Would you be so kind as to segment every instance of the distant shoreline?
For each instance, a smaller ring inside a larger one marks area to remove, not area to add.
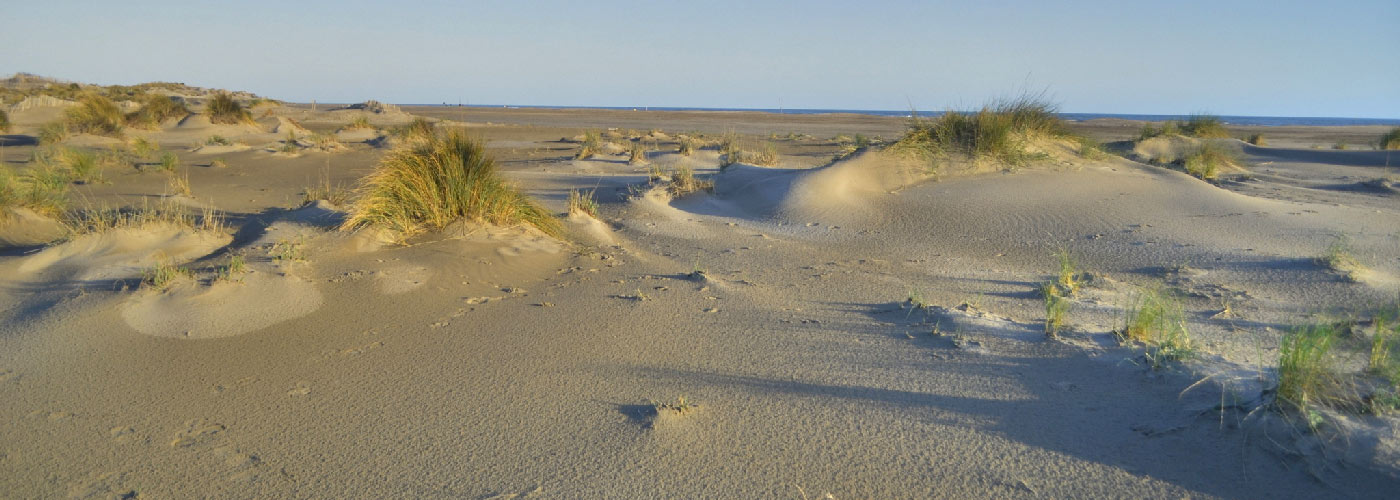
[[[745,112],[804,115],[821,114],[854,114],[893,117],[906,117],[911,115],[910,111],[842,109],[782,109],[734,108],[668,107],[557,106],[539,105],[421,104],[406,103],[399,106],[461,107],[474,108],[572,109],[670,111]],[[1226,124],[1249,126],[1346,126],[1371,125],[1400,126],[1400,118],[1299,117],[1242,116],[1234,115],[1218,115]],[[1084,121],[1096,119],[1115,119],[1156,122],[1187,119],[1189,115],[1087,113],[1058,113],[1064,119],[1074,121]],[[918,111],[919,116],[928,116],[942,112]]]

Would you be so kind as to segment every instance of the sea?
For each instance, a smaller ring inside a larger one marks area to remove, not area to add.
[[[942,112],[913,112],[907,111],[844,109],[780,109],[734,108],[670,107],[630,107],[574,106],[508,105],[474,105],[463,106],[477,108],[580,109],[679,111],[746,111],[785,114],[831,114],[838,113],[904,117],[921,116],[935,116]],[[1367,125],[1400,126],[1400,118],[1297,117],[1217,115],[1225,124],[1252,126],[1338,126]],[[1097,119],[1116,119],[1159,122],[1169,120],[1187,120],[1191,115],[1119,114],[1097,113],[1066,113],[1058,113],[1062,119],[1073,121],[1083,121]],[[420,104],[424,106],[442,106],[455,107],[464,105],[446,104]]]

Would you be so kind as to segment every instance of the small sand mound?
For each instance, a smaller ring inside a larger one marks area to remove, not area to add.
[[[375,140],[383,136],[377,130],[361,128],[359,129],[348,129],[339,131],[335,135],[336,139],[341,142],[352,143],[367,143]]]
[[[0,248],[22,247],[39,245],[58,240],[66,234],[67,230],[60,222],[54,219],[34,212],[26,208],[17,207],[8,209],[6,213],[0,214]]]
[[[172,130],[182,132],[198,132],[201,136],[216,135],[221,135],[229,137],[234,137],[245,134],[264,133],[258,126],[251,124],[213,124],[206,114],[191,114],[178,122]]]
[[[229,337],[259,330],[287,320],[306,315],[318,309],[324,299],[314,284],[305,279],[283,273],[252,271],[239,276],[237,281],[221,281],[208,286],[189,281],[166,291],[143,291],[132,297],[122,310],[122,316],[129,326],[144,334],[160,337],[198,339]]]
[[[229,236],[172,225],[157,225],[152,227],[115,229],[100,233],[81,235],[69,241],[46,249],[26,259],[18,270],[25,275],[55,271],[78,280],[127,279],[141,276],[143,271],[160,262],[169,261],[177,264],[207,255],[229,242]]]
[[[1132,159],[1140,162],[1171,163],[1182,159],[1201,147],[1202,141],[1198,139],[1176,135],[1155,137],[1137,142],[1131,151]]]
[[[915,161],[880,152],[869,152],[822,167],[810,169],[776,169],[736,165],[728,168],[715,178],[715,197],[723,203],[752,215],[764,216],[781,214],[793,218],[847,220],[867,214],[870,199],[928,178],[922,166]]]
[[[617,244],[616,238],[611,228],[605,223],[585,213],[576,210],[569,213],[565,220],[570,234],[581,243],[591,246],[612,246]]]

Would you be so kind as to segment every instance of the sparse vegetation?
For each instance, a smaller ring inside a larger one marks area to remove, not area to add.
[[[668,189],[672,195],[677,197],[684,196],[697,191],[710,189],[714,186],[712,182],[699,180],[694,175],[693,171],[687,167],[679,167],[671,174],[671,181]]]
[[[1343,141],[1337,141],[1332,147],[1332,149],[1337,150],[1344,150],[1348,149],[1348,145]]]
[[[134,127],[152,130],[159,129],[160,125],[167,120],[177,118],[182,118],[188,115],[189,111],[182,102],[161,94],[147,94],[140,101],[141,105],[140,109],[126,116],[127,124]]]
[[[52,145],[64,141],[69,137],[70,133],[67,123],[62,121],[55,121],[43,125],[39,132],[38,137],[40,145]]]
[[[1102,144],[1095,140],[1086,136],[1075,137],[1078,148],[1078,153],[1080,157],[1091,160],[1101,160],[1107,158],[1109,154],[1104,151]]]
[[[204,142],[205,145],[216,146],[231,146],[232,142],[226,138],[220,135],[215,134],[208,137]]]
[[[167,152],[163,153],[159,159],[158,166],[162,171],[173,174],[178,165],[179,161],[178,157],[172,152]]]
[[[11,123],[8,114],[4,109],[0,109],[0,132],[8,132],[11,127]]]
[[[1268,146],[1268,142],[1265,136],[1261,134],[1256,133],[1249,136],[1246,141],[1248,143],[1255,146],[1264,147]]]
[[[90,184],[101,180],[102,174],[97,156],[93,152],[72,148],[67,148],[60,151],[57,155],[62,164],[68,169],[71,179],[80,184]]]
[[[0,218],[7,217],[10,208],[27,208],[41,214],[52,216],[62,215],[67,206],[68,176],[56,167],[46,164],[31,168],[24,176],[17,176],[6,167],[0,163]]]
[[[1184,168],[1189,174],[1203,180],[1212,181],[1217,180],[1222,169],[1236,167],[1236,161],[1234,155],[1222,145],[1214,142],[1206,141],[1197,149],[1183,159]]]
[[[1131,304],[1125,309],[1123,326],[1117,333],[1120,338],[1126,341],[1141,343],[1146,347],[1146,359],[1154,369],[1162,367],[1165,363],[1190,358],[1194,352],[1185,320],[1185,315],[1179,301],[1172,292],[1158,287],[1141,289],[1132,300]]]
[[[1396,127],[1382,135],[1378,142],[1379,149],[1386,150],[1400,150],[1400,127]]]
[[[306,261],[305,240],[303,236],[295,239],[289,240],[284,239],[276,241],[269,249],[268,254],[274,261],[285,263]]]
[[[1061,295],[1062,290],[1054,283],[1046,283],[1041,288],[1046,313],[1045,324],[1045,334],[1049,337],[1056,337],[1060,331],[1064,328],[1071,303],[1067,297]]]
[[[361,114],[363,115],[357,115],[344,129],[370,129],[374,128],[370,122],[368,116]]]
[[[494,159],[487,154],[481,142],[469,139],[457,130],[444,135],[435,134],[390,152],[364,180],[358,190],[359,199],[354,203],[342,228],[348,230],[366,226],[377,226],[396,231],[405,237],[426,229],[438,230],[455,221],[463,219],[500,224],[527,224],[551,235],[561,235],[560,223],[546,211],[506,182],[497,171]]]
[[[157,290],[164,290],[172,286],[179,281],[192,278],[194,274],[188,269],[179,267],[167,260],[162,260],[152,267],[143,272],[143,285],[151,287]]]
[[[66,109],[64,115],[69,129],[75,132],[107,136],[120,136],[124,127],[125,117],[118,106],[109,99],[98,95],[87,95],[79,100],[78,105]]]
[[[581,147],[575,158],[580,160],[592,158],[601,152],[601,140],[596,130],[589,130],[585,132]]]
[[[678,137],[678,154],[682,156],[690,156],[696,148],[696,139],[689,136],[683,136]]]
[[[232,95],[225,92],[219,92],[211,95],[206,105],[205,113],[213,124],[250,124],[254,123],[252,116]]]
[[[1373,316],[1372,323],[1374,330],[1368,356],[1367,370],[1374,374],[1389,375],[1393,372],[1400,376],[1400,367],[1395,366],[1392,355],[1396,345],[1397,338],[1400,338],[1400,300],[1396,304],[1383,308]]]
[[[176,202],[169,200],[164,200],[154,204],[146,204],[138,208],[113,209],[109,208],[90,208],[79,210],[66,214],[64,222],[72,232],[79,234],[98,233],[121,228],[139,228],[157,225],[171,225],[222,234],[224,230],[224,216],[213,209],[205,209],[198,218]]]
[[[575,189],[570,191],[568,202],[568,210],[570,213],[579,212],[584,213],[594,218],[598,218],[598,204],[595,198],[595,190],[584,191]]]
[[[1080,273],[1076,270],[1076,265],[1073,259],[1065,249],[1061,249],[1054,254],[1058,263],[1058,271],[1055,284],[1065,294],[1071,296],[1077,294],[1081,285]]]
[[[145,138],[137,137],[130,141],[132,152],[138,158],[143,160],[150,159],[154,153],[160,151],[160,146],[156,143]]]
[[[1206,114],[1196,114],[1188,116],[1185,122],[1179,126],[1183,134],[1199,138],[1207,139],[1218,138],[1229,138],[1230,134],[1224,125],[1223,121],[1217,116]]]
[[[167,193],[173,195],[192,196],[192,193],[187,172],[183,175],[172,172],[167,181]]]
[[[629,154],[629,164],[635,165],[647,163],[647,149],[641,140],[631,142]]]
[[[227,162],[222,158],[216,158],[210,161],[209,167],[214,168],[227,168]]]
[[[772,166],[777,164],[779,157],[775,143],[765,140],[760,151],[752,151],[744,149],[739,143],[737,134],[727,133],[721,144],[721,167],[727,167],[736,163],[744,163],[762,166]]]
[[[1333,353],[1339,331],[1338,324],[1323,323],[1298,327],[1284,337],[1279,350],[1278,375],[1276,394],[1277,400],[1289,405],[1301,412],[1307,413],[1311,405],[1320,404],[1337,408],[1346,408],[1355,404],[1356,392],[1351,380],[1339,372],[1336,358]]]
[[[227,264],[218,267],[215,272],[214,282],[222,281],[237,282],[242,282],[242,275],[248,272],[244,255],[240,253],[229,253]]]
[[[954,153],[973,159],[988,159],[1012,166],[1021,165],[1037,157],[1027,150],[1027,143],[1037,138],[1069,137],[1069,133],[1063,121],[1057,116],[1055,107],[1034,94],[1011,99],[1001,100],[985,106],[976,113],[961,113],[949,110],[936,119],[915,119],[905,135],[894,144],[895,151],[900,151],[933,161]]]
[[[1318,259],[1320,264],[1352,281],[1360,281],[1360,273],[1365,269],[1352,254],[1350,240],[1344,235],[1338,234],[1328,247],[1324,255]]]
[[[678,396],[674,402],[653,402],[653,408],[658,413],[665,411],[680,414],[684,414],[694,410],[699,407],[696,403],[687,402],[684,396]]]

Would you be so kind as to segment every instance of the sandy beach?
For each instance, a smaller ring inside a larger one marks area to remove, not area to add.
[[[910,127],[906,118],[843,114],[389,106],[260,102],[237,95],[250,120],[225,125],[211,121],[209,93],[184,96],[189,114],[111,135],[77,133],[46,141],[44,128],[81,104],[57,98],[10,104],[0,155],[7,176],[28,179],[83,152],[94,155],[98,175],[67,181],[64,213],[14,204],[0,226],[0,497],[32,498],[1392,498],[1400,485],[1400,416],[1382,410],[1383,378],[1357,374],[1354,395],[1368,407],[1320,404],[1300,413],[1276,402],[1280,346],[1301,324],[1346,324],[1334,352],[1345,373],[1362,374],[1380,310],[1400,300],[1400,154],[1367,146],[1392,127],[1229,127],[1228,137],[1140,136],[1144,123],[1110,119],[1067,123],[1069,133],[1103,144],[1100,155],[1067,138],[1039,142],[1023,164],[951,160],[937,169],[895,147]],[[505,180],[545,208],[564,230],[558,237],[530,225],[462,221],[402,238],[366,228],[344,229],[366,176],[415,140],[404,131],[420,117],[435,134],[454,129],[481,140]],[[1191,342],[1180,357],[1122,337],[1127,315],[1153,289],[1175,297]],[[1208,182],[1181,167],[1188,153],[1208,142],[1226,150],[1235,162]],[[1047,336],[1047,296],[1061,269],[1058,254],[1073,262],[1065,323]],[[674,187],[683,170],[713,187],[686,193]],[[596,215],[569,208],[575,189],[596,200]],[[755,154],[740,161],[720,146],[726,139]],[[580,160],[579,150],[596,134],[599,153]]]

